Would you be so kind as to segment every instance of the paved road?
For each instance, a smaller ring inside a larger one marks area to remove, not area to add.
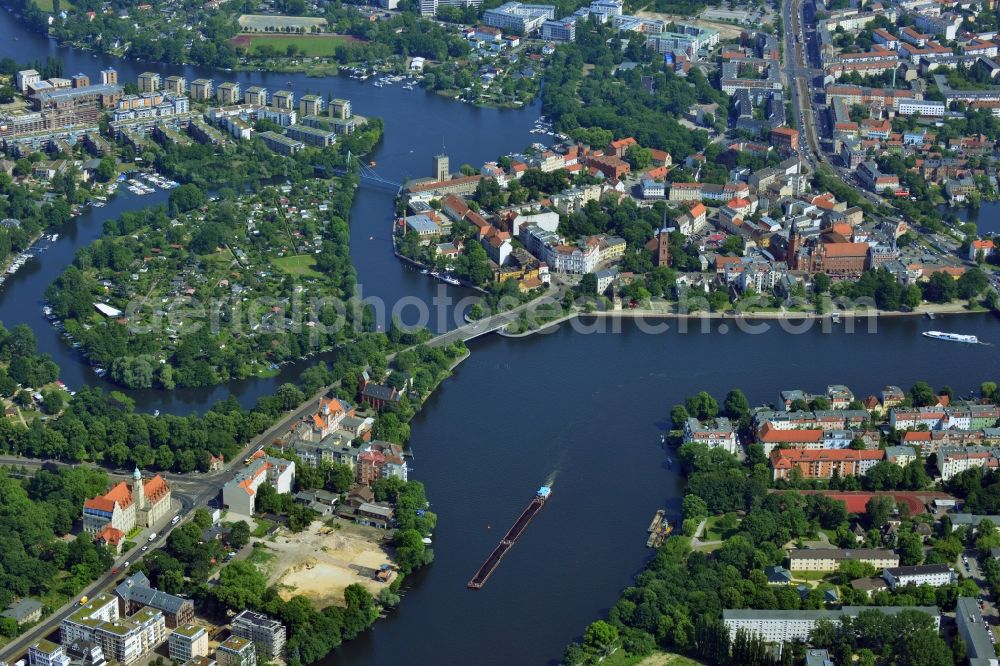
[[[782,5],[782,20],[785,42],[783,68],[784,84],[791,96],[793,111],[798,117],[801,136],[805,138],[805,151],[800,142],[800,155],[812,171],[825,159],[821,150],[815,126],[815,119],[809,91],[810,82],[817,73],[809,66],[807,53],[801,36],[806,35],[802,31],[804,23],[802,15],[804,0],[789,0]]]

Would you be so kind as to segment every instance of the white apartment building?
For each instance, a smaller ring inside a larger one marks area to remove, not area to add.
[[[900,100],[898,106],[898,113],[903,116],[918,115],[925,117],[942,117],[945,112],[945,103],[940,101],[925,100],[907,99],[905,100]]]
[[[251,641],[256,646],[259,656],[269,661],[283,654],[286,638],[286,628],[279,622],[266,615],[247,610],[245,610],[234,617],[231,623],[232,633],[237,636]]]
[[[846,549],[825,548],[821,549],[794,549],[790,551],[789,557],[790,563],[788,568],[793,571],[836,571],[839,567],[841,562],[847,560],[855,560],[870,564],[877,569],[885,569],[899,566],[899,557],[894,551],[885,549]]]
[[[728,418],[718,417],[711,423],[703,424],[695,418],[689,418],[685,424],[684,433],[684,443],[695,442],[702,443],[711,448],[722,448],[728,452],[735,455],[738,444],[737,435]]]
[[[867,607],[845,606],[839,610],[742,610],[724,609],[723,614],[723,621],[730,633],[731,639],[735,639],[737,632],[741,629],[761,636],[767,643],[779,643],[808,640],[810,632],[820,620],[828,620],[838,622],[844,617],[854,617],[866,610],[875,610],[887,615],[894,615],[905,610],[913,610],[923,612],[935,619],[936,627],[940,628],[940,613],[936,607]]]
[[[953,477],[969,469],[980,467],[995,469],[1000,465],[1000,449],[977,446],[967,447],[942,447],[937,454],[937,462],[942,480],[947,481]]]
[[[278,494],[286,494],[291,492],[295,474],[295,465],[293,461],[268,456],[258,458],[223,486],[223,502],[231,511],[243,515],[252,516],[255,510],[255,500],[257,489],[265,482],[269,483]]]
[[[957,601],[955,612],[955,619],[958,630],[967,647],[970,666],[1000,666],[1000,660],[997,656],[993,643],[990,639],[990,629],[983,617],[976,599],[969,597],[960,597]]]
[[[909,585],[930,585],[934,587],[949,585],[954,579],[954,571],[946,565],[942,564],[906,566],[886,568],[883,573],[883,577],[893,591],[898,587]]]
[[[61,622],[60,627],[60,641],[65,646],[79,639],[99,645],[108,660],[128,664],[140,659],[167,638],[165,617],[161,611],[146,607],[127,618],[120,618],[118,599],[106,594],[100,594]]]
[[[499,7],[486,10],[483,15],[483,20],[486,25],[525,34],[529,34],[538,30],[548,20],[555,20],[555,7],[551,5],[541,5],[523,4],[519,2],[507,2]]]
[[[176,628],[170,635],[169,642],[169,656],[171,660],[183,663],[198,657],[207,657],[209,648],[208,635],[204,627],[193,624],[187,624]]]
[[[17,87],[22,94],[26,93],[29,85],[39,82],[41,79],[40,73],[33,69],[23,70],[17,72]]]
[[[28,656],[28,662],[29,666],[69,666],[70,662],[70,657],[66,655],[63,647],[44,639],[29,647]]]

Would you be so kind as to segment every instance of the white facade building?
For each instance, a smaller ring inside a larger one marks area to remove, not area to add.
[[[727,609],[723,611],[723,621],[730,633],[731,639],[735,639],[737,632],[741,629],[760,636],[768,643],[780,643],[798,641],[807,641],[812,630],[821,619],[840,622],[843,617],[855,617],[863,611],[872,610],[889,615],[894,615],[905,610],[913,610],[925,613],[933,618],[937,627],[940,628],[940,613],[936,607],[867,607],[845,606],[839,610],[737,610]]]
[[[252,516],[255,510],[255,499],[258,488],[265,482],[269,483],[278,494],[286,494],[291,492],[295,474],[295,465],[293,461],[268,456],[258,458],[223,486],[223,503],[234,512],[243,515]]]
[[[684,443],[697,442],[705,444],[710,448],[722,448],[732,454],[736,453],[738,442],[736,433],[728,419],[724,417],[717,417],[713,423],[703,424],[694,418],[689,418],[685,424],[684,433]]]
[[[954,580],[954,571],[946,565],[942,564],[929,565],[906,566],[887,568],[883,571],[883,576],[891,589],[895,590],[897,587],[909,585],[929,585],[936,587],[948,585]]]
[[[507,2],[499,7],[486,10],[483,15],[483,20],[486,25],[525,34],[529,34],[538,30],[548,20],[555,20],[555,7],[551,5],[541,5],[523,4],[519,2]]]

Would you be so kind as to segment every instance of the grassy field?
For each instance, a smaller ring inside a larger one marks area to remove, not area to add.
[[[340,44],[349,44],[356,40],[347,36],[329,34],[313,35],[278,35],[256,34],[242,34],[230,41],[237,48],[246,50],[253,55],[260,47],[266,45],[271,47],[276,54],[284,55],[291,44],[297,48],[297,55],[309,57],[317,57],[332,56],[336,47]]]
[[[709,518],[706,524],[704,540],[711,541],[723,540],[734,534],[738,529],[738,528],[726,531],[718,528],[719,521],[725,516],[714,516]]]
[[[797,581],[821,581],[833,572],[803,571],[791,571],[793,579]]]
[[[285,272],[293,275],[305,277],[322,277],[322,274],[317,271],[313,268],[316,262],[314,256],[306,254],[304,255],[291,255],[274,258],[273,262],[276,267]]]
[[[35,3],[41,12],[54,13],[54,0],[35,0]],[[71,8],[72,4],[66,0],[60,0],[60,10],[67,10]]]

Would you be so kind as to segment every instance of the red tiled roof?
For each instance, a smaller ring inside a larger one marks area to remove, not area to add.
[[[143,484],[143,491],[147,501],[156,502],[169,493],[169,489],[164,478],[158,474]]]
[[[760,429],[758,437],[761,441],[769,443],[808,443],[821,441],[823,437],[823,431],[819,429],[799,430],[782,430],[775,428],[769,421]]]
[[[866,243],[828,243],[824,245],[827,257],[849,257],[866,256],[870,246]]]
[[[105,494],[85,501],[84,507],[109,512],[113,511],[116,503],[123,508],[130,506],[132,502],[132,497],[130,489],[123,480],[113,487]]]
[[[100,540],[106,543],[117,546],[120,541],[125,537],[124,533],[120,530],[113,527],[109,524],[96,534],[96,540]]]
[[[872,460],[882,460],[886,453],[882,450],[827,449],[777,449],[771,453],[772,461],[776,464],[780,461],[786,460],[790,463],[795,462],[828,462]]]

